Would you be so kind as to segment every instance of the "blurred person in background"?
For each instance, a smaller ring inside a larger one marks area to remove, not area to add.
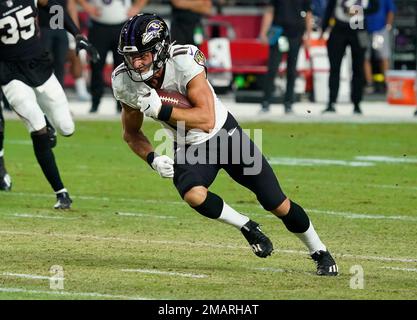
[[[262,42],[269,44],[269,50],[268,71],[265,78],[264,93],[261,111],[268,113],[274,90],[274,80],[280,63],[282,58],[282,52],[279,46],[279,40],[282,35],[288,40],[287,69],[286,76],[287,80],[284,101],[284,109],[285,113],[292,113],[292,105],[294,101],[294,90],[296,75],[296,67],[299,49],[303,42],[306,47],[310,39],[313,20],[312,21],[311,0],[294,0],[290,1],[284,0],[271,0],[264,14],[259,37]]]
[[[65,73],[65,64],[68,59],[70,62],[70,71],[74,79],[77,98],[82,101],[87,101],[92,99],[87,90],[85,80],[82,76],[82,65],[79,57],[75,52],[75,40],[73,36],[64,29],[54,27],[50,25],[50,17],[49,13],[43,10],[39,10],[39,24],[41,28],[41,38],[45,48],[52,54],[54,73],[63,88],[64,87]],[[70,16],[79,29],[79,25],[78,12],[75,0],[57,0],[58,4],[66,8]]]
[[[372,51],[374,50],[376,54],[376,58],[380,63],[381,72],[385,80],[386,73],[389,68],[391,55],[391,34],[396,8],[393,0],[378,0],[379,4],[378,12],[366,16],[366,24],[367,30],[370,35],[370,41],[365,56],[365,61],[366,93],[373,93],[375,90],[373,82],[373,72],[371,63]],[[382,90],[385,91],[385,82]]]
[[[50,54],[45,50],[40,39],[40,30],[38,24],[38,11],[43,10],[50,13],[50,20],[54,17],[61,17],[62,26],[76,38],[77,52],[83,48],[89,52],[93,60],[99,59],[96,50],[82,34],[69,15],[65,6],[55,0],[14,0],[0,3],[0,14],[4,23],[0,25],[0,83],[2,91],[12,108],[23,121],[30,134],[36,159],[45,177],[54,191],[57,201],[53,208],[58,209],[70,209],[72,201],[62,181],[52,148],[56,145],[56,139],[53,133],[48,130],[44,112],[59,133],[64,136],[70,136],[74,133],[75,127],[68,105],[67,99],[63,89],[53,72],[53,67]],[[63,9],[60,16],[56,11],[57,6]]]
[[[91,101],[91,96],[87,90],[87,86],[85,78],[83,74],[83,64],[80,58],[76,53],[76,45],[74,37],[69,33],[67,34],[69,43],[68,42],[69,47],[66,58],[69,63],[69,71],[74,80],[74,87],[78,101]],[[80,29],[80,21],[79,23],[77,4],[75,0],[68,0],[67,8],[69,13],[71,17]]]
[[[113,59],[113,69],[123,62],[122,56],[118,54],[117,49],[120,31],[124,23],[131,17],[139,13],[143,8],[147,4],[148,0],[136,0],[114,1],[92,0],[88,2],[85,0],[77,0],[80,5],[90,15],[90,25],[88,35],[92,45],[96,47],[101,58],[97,63],[91,63],[91,87],[92,103],[90,113],[97,113],[101,99],[104,93],[105,86],[103,76],[103,69],[106,63],[107,52],[111,51]],[[116,107],[117,113],[121,111],[121,105],[116,101]]]
[[[365,81],[364,70],[364,62],[365,52],[369,42],[369,37],[365,27],[365,15],[373,13],[378,10],[378,0],[357,0],[353,1],[347,0],[329,0],[328,3],[322,25],[322,36],[329,26],[330,19],[334,18],[335,22],[327,42],[327,47],[330,65],[329,88],[329,99],[327,107],[323,112],[326,113],[334,113],[336,110],[334,106],[337,100],[339,90],[341,65],[347,46],[350,46],[352,61],[351,100],[354,106],[353,110],[354,114],[362,114],[360,104],[362,100]]]
[[[192,44],[198,46],[203,42],[204,35],[202,21],[203,17],[211,15],[213,6],[211,0],[171,0],[172,15],[171,16],[171,39],[177,44]]]
[[[327,8],[327,1],[329,0],[312,0],[312,12],[315,19],[315,23],[317,26],[321,26],[323,18],[325,14],[326,6]]]
[[[62,87],[64,87],[65,63],[67,55],[68,49],[68,40],[67,31],[62,28],[57,28],[52,25],[50,15],[48,11],[44,10],[39,10],[39,24],[40,28],[41,40],[45,49],[51,54],[53,62],[53,69],[55,75]],[[66,8],[68,10],[68,4],[70,0],[55,0],[62,8]],[[73,18],[70,12],[68,11],[69,15]]]

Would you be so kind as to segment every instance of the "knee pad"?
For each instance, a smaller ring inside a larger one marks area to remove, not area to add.
[[[52,75],[45,83],[40,86],[36,87],[36,91],[39,102],[43,110],[50,120],[54,127],[61,135],[66,136],[71,136],[74,132],[75,126],[70,113],[68,105],[68,101],[62,87],[54,75]]]
[[[36,95],[32,88],[21,81],[17,80],[13,80],[3,87],[2,85],[3,92],[5,96],[14,110],[24,121],[26,126],[30,132],[37,131],[41,129],[46,125],[43,113],[37,101]]]
[[[74,123],[71,118],[71,121],[67,121],[69,120],[59,122],[56,128],[59,133],[63,136],[67,137],[71,136],[74,132],[75,131],[75,127]]]

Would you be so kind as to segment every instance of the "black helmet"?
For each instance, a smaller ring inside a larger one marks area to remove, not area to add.
[[[141,13],[131,18],[124,24],[120,34],[118,48],[118,53],[124,55],[124,63],[128,69],[128,73],[132,80],[141,82],[148,80],[154,76],[155,72],[162,68],[169,57],[170,41],[170,35],[168,27],[164,20],[155,14],[145,14]],[[131,62],[131,57],[135,55],[146,53],[147,52],[151,52],[153,56],[149,71],[143,74],[138,70],[134,68]]]

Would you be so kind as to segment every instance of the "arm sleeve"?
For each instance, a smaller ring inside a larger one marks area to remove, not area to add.
[[[395,4],[393,0],[388,0],[386,1],[387,5],[387,12],[394,12],[394,13],[396,12],[396,8]]]

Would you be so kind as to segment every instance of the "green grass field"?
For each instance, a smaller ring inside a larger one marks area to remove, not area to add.
[[[13,179],[13,191],[0,194],[0,299],[274,299],[417,299],[417,124],[284,124],[260,123],[242,124],[245,129],[263,128],[263,152],[275,163],[273,167],[286,194],[307,209],[317,231],[337,260],[341,272],[338,277],[324,278],[315,275],[315,266],[301,242],[284,228],[283,224],[259,206],[254,195],[234,182],[224,173],[220,174],[212,187],[225,201],[261,224],[264,231],[274,243],[275,251],[271,258],[259,259],[253,254],[242,235],[234,228],[202,217],[182,202],[171,181],[162,179],[130,151],[121,138],[120,122],[77,122],[77,133],[71,138],[59,138],[55,151],[62,177],[74,200],[73,209],[67,212],[52,210],[55,199],[35,160],[30,139],[21,121],[6,122],[5,158],[8,170]],[[63,291],[50,288],[51,265],[61,265],[64,270]],[[350,283],[359,284],[354,273],[360,267],[363,271],[363,289],[352,289]],[[144,132],[151,138],[158,125],[147,121]],[[334,160],[327,163],[304,160],[304,165],[295,165],[295,159],[321,159]],[[367,166],[361,166],[366,156],[386,157],[366,162]],[[280,164],[284,157],[288,164]]]

